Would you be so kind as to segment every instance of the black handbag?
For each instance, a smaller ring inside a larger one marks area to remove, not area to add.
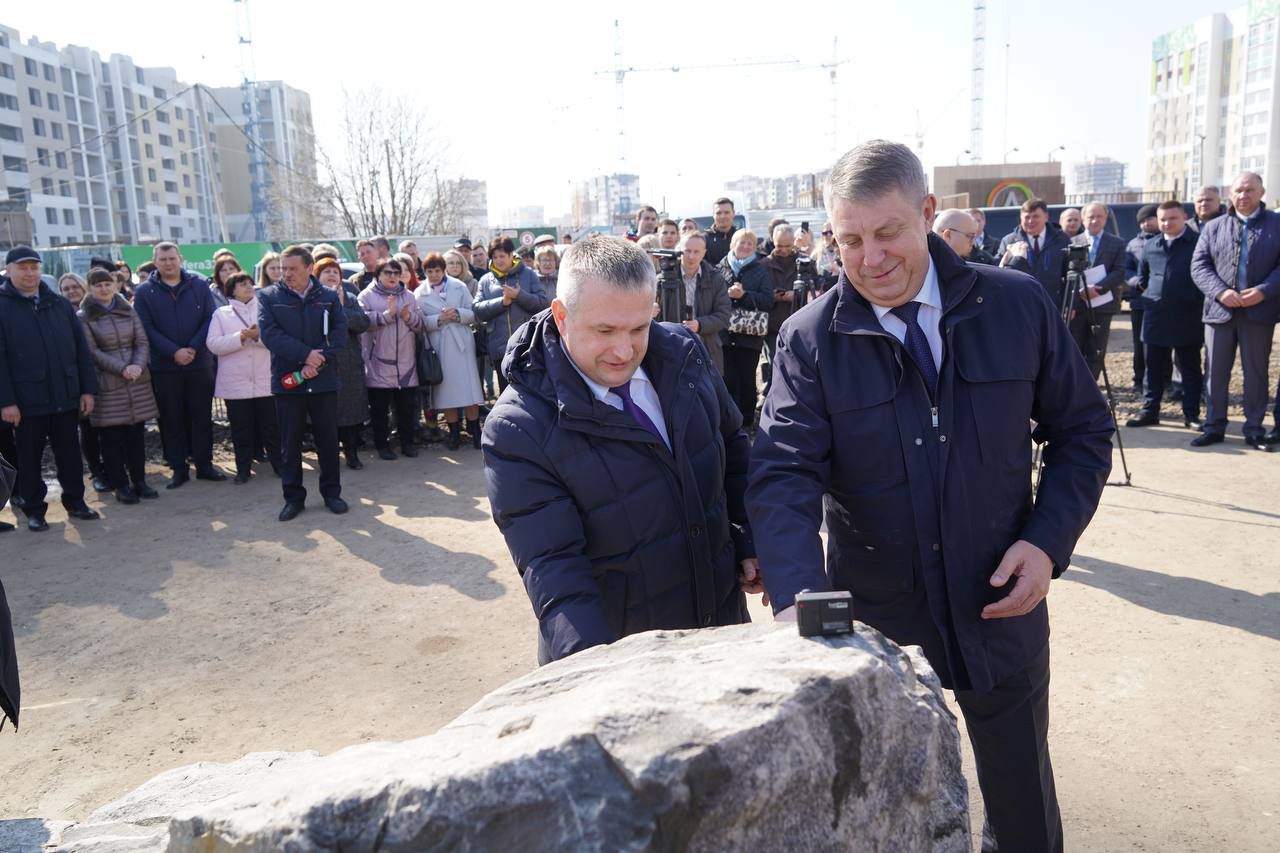
[[[443,380],[443,369],[441,360],[437,352],[431,344],[428,336],[425,332],[421,332],[416,335],[416,363],[419,386],[432,386],[441,384]]]

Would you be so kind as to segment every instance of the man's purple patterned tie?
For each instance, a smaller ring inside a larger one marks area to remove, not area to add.
[[[921,303],[915,301],[890,309],[907,326],[904,344],[908,354],[916,365],[924,379],[931,395],[936,397],[938,380],[938,375],[928,340],[917,318]]]
[[[665,444],[662,434],[647,414],[636,404],[631,395],[629,383],[609,389],[623,400],[623,411],[632,417],[643,427],[657,438],[660,443]]]

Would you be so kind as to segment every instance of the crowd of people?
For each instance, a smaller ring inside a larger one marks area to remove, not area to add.
[[[179,246],[165,241],[135,273],[124,263],[95,258],[87,275],[63,274],[55,292],[42,282],[39,254],[26,246],[9,251],[0,296],[0,405],[0,451],[19,471],[13,500],[33,531],[47,528],[40,455],[51,444],[67,513],[86,521],[98,515],[85,501],[81,458],[94,488],[128,505],[159,496],[145,477],[145,423],[156,419],[172,490],[194,478],[218,482],[228,477],[214,462],[213,399],[222,399],[230,428],[236,484],[250,480],[256,463],[266,463],[284,481],[285,517],[295,517],[305,499],[297,457],[303,447],[320,455],[322,494],[331,510],[342,511],[338,448],[348,469],[361,470],[367,440],[380,460],[416,456],[424,443],[480,447],[481,418],[508,383],[501,366],[512,335],[556,298],[560,259],[567,246],[546,234],[526,248],[501,235],[486,244],[460,238],[449,252],[420,254],[416,241],[374,237],[356,242],[359,271],[345,276],[336,247],[321,242],[243,260],[226,248],[216,253],[209,280],[185,268]],[[1181,401],[1185,425],[1200,432],[1190,443],[1199,447],[1222,441],[1226,430],[1226,395],[1237,348],[1245,371],[1245,440],[1268,450],[1280,437],[1263,425],[1269,390],[1268,360],[1280,302],[1280,216],[1263,206],[1261,178],[1247,172],[1232,185],[1229,207],[1212,187],[1199,192],[1191,220],[1177,201],[1145,206],[1138,213],[1139,235],[1126,245],[1107,229],[1110,212],[1101,201],[1064,211],[1056,224],[1038,198],[1023,203],[1018,227],[998,241],[986,234],[982,210],[942,209],[933,219],[932,232],[968,262],[1013,268],[1034,277],[1058,306],[1096,381],[1103,368],[1112,320],[1124,299],[1130,304],[1134,339],[1133,382],[1145,402],[1128,427],[1157,425],[1166,393]],[[812,296],[826,292],[842,273],[830,221],[818,232],[776,218],[761,235],[736,225],[733,200],[718,198],[709,229],[641,207],[628,238],[648,252],[678,252],[685,326],[700,338],[748,429],[771,387],[779,329],[792,312],[801,259],[812,258]],[[1090,272],[1080,293],[1067,295],[1067,247],[1073,238],[1087,241]],[[292,284],[285,265],[292,251],[297,268]]]

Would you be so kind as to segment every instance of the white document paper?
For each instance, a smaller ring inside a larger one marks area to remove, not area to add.
[[[1084,279],[1087,286],[1095,286],[1103,280],[1106,276],[1106,271],[1104,265],[1096,265],[1085,270],[1084,275]],[[1095,308],[1111,302],[1114,298],[1112,293],[1108,291],[1100,294],[1096,297],[1089,300],[1090,306]]]

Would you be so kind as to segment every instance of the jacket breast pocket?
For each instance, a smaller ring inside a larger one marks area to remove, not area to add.
[[[1007,347],[986,346],[979,348],[961,349],[956,352],[956,369],[963,380],[983,462],[990,464],[1021,464],[1030,449],[1031,431],[1030,427],[1039,359],[1027,340],[1018,341],[1016,335]]]
[[[885,377],[877,377],[874,381],[852,383],[829,396],[827,402],[832,433],[833,481],[841,484],[841,490],[852,495],[878,492],[906,479],[906,472],[895,408],[896,387]]]
[[[913,546],[881,542],[857,541],[848,537],[840,537],[840,541],[831,543],[832,584],[835,588],[848,590],[860,598],[872,601],[893,599],[914,590]]]

